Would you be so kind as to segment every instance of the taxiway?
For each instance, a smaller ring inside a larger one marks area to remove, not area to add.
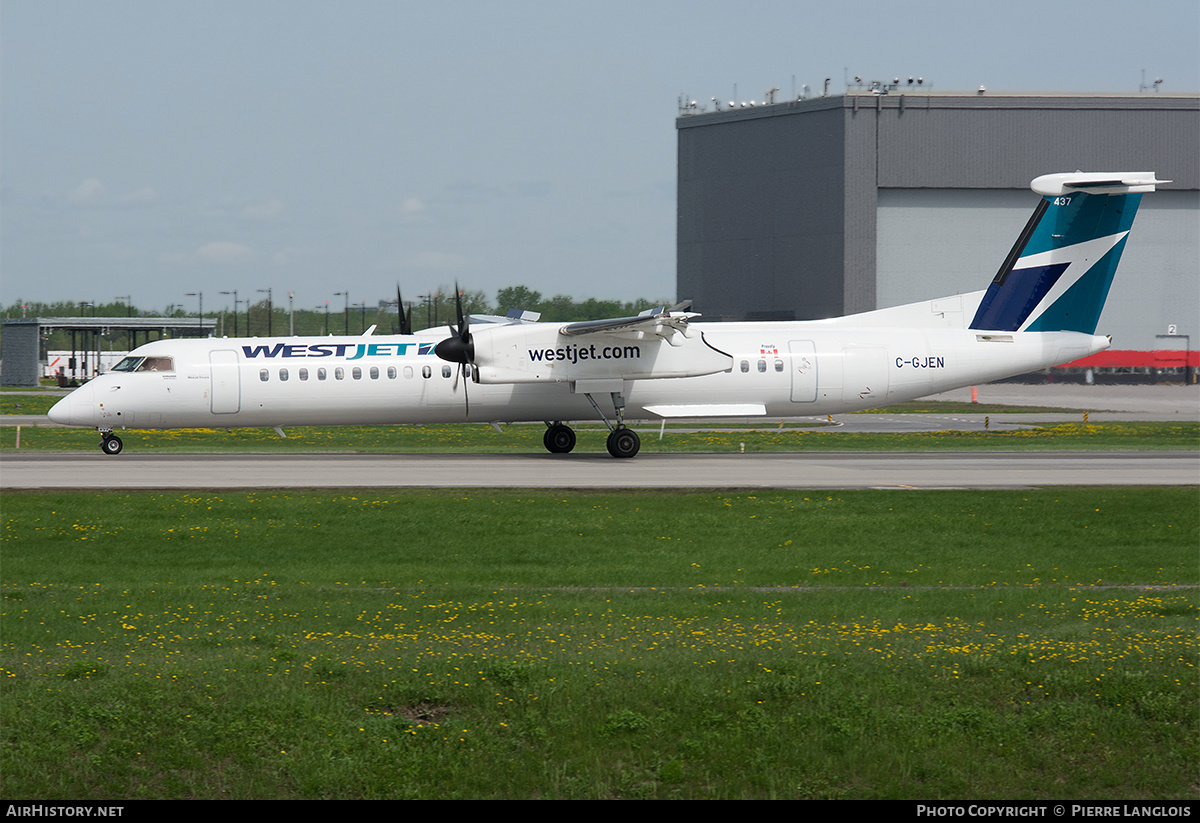
[[[97,451],[86,453],[6,452],[0,464],[0,488],[103,490],[132,489],[345,488],[414,487],[625,488],[1022,488],[1064,485],[1195,485],[1200,483],[1200,451],[1176,452],[934,453],[644,454],[632,460],[614,460],[605,454],[387,455],[173,455],[125,453],[114,459]],[[1078,420],[1083,410],[1094,420],[1195,420],[1200,418],[1200,389],[1195,386],[1024,386],[1004,384],[980,388],[980,403],[1049,406],[1071,411],[991,415],[990,426],[1014,427]],[[985,415],[968,412],[950,415],[909,414],[843,415],[829,431],[903,431],[982,428]],[[968,389],[933,399],[969,400]]]
[[[845,453],[686,455],[645,454],[628,461],[615,461],[606,454],[544,455],[124,455],[117,461],[98,452],[94,454],[36,454],[5,458],[0,476],[1,488],[103,490],[136,489],[351,488],[405,487],[626,488],[1021,488],[1063,485],[1192,485],[1200,481],[1200,454],[1193,452],[1086,453],[923,453],[849,454]]]

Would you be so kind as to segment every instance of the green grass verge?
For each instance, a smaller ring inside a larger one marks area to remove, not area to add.
[[[1114,422],[1097,424],[1059,423],[1012,431],[987,430],[889,433],[851,433],[822,428],[747,429],[690,431],[668,429],[660,442],[658,426],[633,426],[641,435],[642,453],[748,453],[899,450],[906,451],[1107,450],[1193,450],[1200,446],[1200,423]],[[119,431],[127,452],[186,453],[440,453],[543,453],[543,425],[508,425],[499,433],[483,424],[448,424],[353,427],[300,427],[284,429],[288,437],[280,438],[270,429]],[[50,451],[91,451],[98,448],[99,437],[93,430],[26,426],[21,429],[20,449]],[[577,429],[579,452],[604,452],[604,429]],[[0,453],[13,451],[16,441],[16,427],[0,427]]]
[[[6,493],[0,695],[0,793],[27,798],[283,797],[806,798],[1195,798],[1198,758],[1197,600],[1200,499],[1195,488],[1067,489],[1010,492],[556,493],[474,490],[307,493]]]
[[[0,415],[46,415],[54,404],[61,400],[63,395],[47,395],[5,391],[0,393]]]
[[[1059,407],[972,403],[968,401],[956,401],[919,399],[852,413],[856,414],[1040,414],[1044,413],[1057,414],[1082,414],[1089,411],[1093,413],[1106,410],[1100,409],[1082,409]]]

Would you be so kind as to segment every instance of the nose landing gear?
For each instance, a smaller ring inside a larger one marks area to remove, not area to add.
[[[123,443],[121,439],[113,434],[111,430],[101,430],[102,439],[100,445],[101,450],[106,454],[111,455],[115,455],[120,453],[123,447]]]

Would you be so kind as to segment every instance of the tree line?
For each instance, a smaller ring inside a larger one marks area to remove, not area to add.
[[[329,334],[360,334],[373,325],[380,334],[400,331],[395,299],[337,305],[333,301],[313,308],[295,306],[289,314],[287,302],[263,300],[240,301],[236,315],[229,304],[204,307],[204,318],[216,321],[216,336],[323,336]],[[567,295],[546,296],[523,285],[500,289],[494,302],[482,291],[460,292],[465,313],[506,315],[511,310],[538,312],[542,321],[567,322],[629,316],[673,301],[640,299],[628,302],[590,298],[578,301]],[[2,309],[4,318],[39,317],[197,317],[198,307],[172,303],[163,310],[145,309],[120,301],[43,302],[18,300]],[[414,331],[454,323],[456,316],[454,289],[441,287],[412,299],[404,295],[404,311],[411,316]],[[56,331],[47,336],[45,347],[51,350],[71,349],[70,332]],[[125,332],[111,331],[104,347],[122,351],[131,347]]]

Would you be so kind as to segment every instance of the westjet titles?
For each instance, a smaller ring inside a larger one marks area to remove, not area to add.
[[[431,355],[436,344],[428,342],[389,342],[385,343],[369,343],[347,344],[338,343],[320,344],[302,344],[278,343],[273,346],[262,345],[241,347],[246,358],[254,358],[262,356],[269,358],[308,358],[341,357],[350,361],[368,357],[385,357],[392,356],[403,357],[413,353],[418,356]],[[348,357],[346,353],[352,350],[353,354]]]

